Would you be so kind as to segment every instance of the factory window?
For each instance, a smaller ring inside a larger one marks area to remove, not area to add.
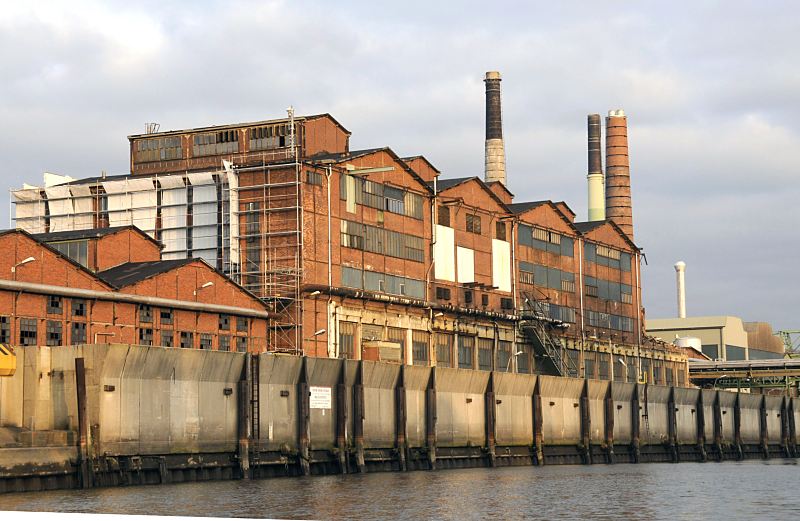
[[[629,358],[627,364],[628,362],[627,373],[627,383],[637,383],[637,370],[635,362],[636,361]]]
[[[170,309],[161,309],[160,312],[160,323],[163,325],[169,325],[173,324],[173,311]]]
[[[71,301],[72,317],[84,317],[87,315],[86,310],[86,301],[83,299],[72,299]]]
[[[622,303],[631,304],[632,302],[632,295],[627,293],[622,293],[621,296],[621,301]]]
[[[425,285],[423,281],[379,272],[367,271],[366,272],[359,269],[346,266],[342,268],[342,284],[343,286],[398,295],[402,295],[420,299],[424,298]]]
[[[247,352],[248,348],[248,341],[247,337],[235,337],[235,343],[236,351],[239,352]]]
[[[534,278],[533,266],[532,264],[521,261],[520,264],[519,283],[529,285],[534,285]]]
[[[310,171],[306,171],[306,181],[308,184],[322,186],[323,182],[323,176],[321,173],[308,170]]]
[[[677,375],[677,383],[679,387],[685,387],[686,385],[685,371],[684,370],[682,364],[679,364],[676,371]]]
[[[360,204],[369,207],[419,219],[423,219],[423,197],[418,194],[399,188],[350,175],[343,175],[340,179],[340,198],[351,203]]]
[[[487,294],[481,294],[481,305],[485,307],[489,305],[489,295]]]
[[[389,327],[387,330],[387,341],[399,344],[401,356],[401,360],[405,361],[405,349],[406,333],[406,329]]]
[[[580,351],[573,349],[566,349],[568,375],[571,377],[579,377],[578,372],[580,365],[579,361],[580,359]]]
[[[497,355],[496,370],[502,372],[508,372],[511,368],[511,355],[512,343],[507,341],[499,341],[498,344]]]
[[[153,344],[153,328],[139,328],[139,345],[144,345],[149,346]]]
[[[644,383],[652,383],[652,377],[650,369],[650,359],[641,359],[641,373],[642,371],[641,380]]]
[[[21,318],[19,321],[19,344],[25,346],[34,346],[37,344],[36,335],[36,318]]]
[[[450,212],[450,208],[446,206],[438,206],[438,224],[442,226],[451,227]]]
[[[193,332],[189,332],[182,331],[180,334],[180,341],[179,348],[194,348],[193,336]]]
[[[585,374],[584,378],[591,379],[595,379],[596,356],[596,352],[586,352],[584,355],[584,364]]]
[[[602,380],[610,380],[610,366],[609,361],[610,355],[607,353],[598,353],[598,378]]]
[[[614,358],[613,367],[614,371],[613,380],[616,382],[626,382],[626,368],[624,359],[624,355],[612,355]]]
[[[436,365],[440,367],[452,367],[452,363],[453,335],[442,333],[435,333],[436,347]]]
[[[568,280],[562,279],[561,282],[561,290],[567,292],[574,293],[575,291],[575,285],[574,280]]]
[[[223,330],[226,331],[230,330],[230,315],[224,314],[219,314],[218,327],[219,330]]]
[[[471,304],[473,301],[473,291],[471,290],[464,290],[464,302],[467,304]]]
[[[620,256],[620,268],[622,271],[631,272],[631,255],[623,251]]]
[[[501,309],[508,310],[513,310],[514,308],[513,299],[511,298],[504,297],[500,299]]]
[[[448,288],[440,287],[436,287],[436,299],[441,300],[450,300],[451,298],[451,290]]]
[[[515,355],[518,373],[527,374],[531,373],[531,366],[530,349],[525,345],[521,345],[519,349],[520,353]]]
[[[539,228],[533,228],[532,232],[534,239],[539,241],[548,242],[549,238],[549,233],[547,230]]]
[[[401,189],[386,185],[384,186],[385,210],[394,213],[404,215],[406,214],[405,201],[405,191]]]
[[[219,350],[222,351],[230,351],[230,338],[232,338],[228,335],[219,335]]]
[[[80,240],[78,241],[70,241],[54,243],[49,243],[48,245],[72,260],[87,268],[88,264],[88,240]]]
[[[507,238],[506,231],[507,227],[505,222],[497,220],[496,225],[496,239],[505,241]]]
[[[478,370],[491,371],[492,367],[493,350],[494,342],[492,339],[482,338],[478,338]]]
[[[140,304],[138,306],[138,317],[140,323],[152,323],[153,321],[152,307],[150,305]]]
[[[51,346],[58,346],[62,345],[62,323],[59,321],[47,321],[46,326],[46,345]]]
[[[412,361],[414,365],[420,365],[425,366],[429,365],[429,344],[430,334],[425,331],[412,330]]]
[[[0,343],[11,343],[10,317],[6,316],[0,316]]]
[[[663,385],[663,362],[659,360],[654,360],[652,364],[653,374],[653,385]]]
[[[674,370],[671,362],[665,362],[665,386],[673,386],[674,382]]]
[[[161,346],[166,347],[173,347],[173,341],[174,335],[173,331],[169,330],[161,330]]]
[[[148,162],[182,159],[182,141],[180,136],[167,137],[146,139],[140,139],[135,142],[134,149],[134,157],[136,162]]]
[[[347,359],[355,359],[355,342],[357,323],[342,321],[339,324],[339,346],[340,356]]]
[[[236,328],[237,332],[245,332],[245,333],[249,331],[249,319],[246,317],[238,317],[236,318],[237,322],[237,326]]]
[[[341,245],[347,247],[404,259],[420,262],[424,262],[424,241],[422,237],[386,230],[381,228],[343,220],[341,226]]]
[[[598,287],[593,285],[586,284],[585,287],[585,292],[587,296],[597,297],[598,295]]]
[[[286,138],[291,137],[291,129],[290,124],[284,123],[248,129],[249,145],[249,150],[265,150],[279,148],[287,146],[287,142],[292,140]]]
[[[208,350],[212,349],[212,334],[202,333],[200,335],[200,349]]]
[[[70,341],[71,345],[75,345],[82,344],[86,343],[86,329],[87,325],[85,323],[77,322],[73,322],[71,325],[71,339]]]
[[[481,233],[481,220],[480,216],[471,214],[466,214],[466,231],[469,232],[480,235]]]
[[[239,138],[239,134],[238,130],[227,130],[211,133],[197,134],[193,136],[193,147],[192,151],[193,157],[224,154],[230,154],[237,153],[239,149],[238,144]]]
[[[474,337],[463,335],[458,335],[458,367],[464,369],[474,369],[474,364],[473,360],[475,340]]]
[[[561,240],[560,245],[561,250],[560,252],[562,256],[573,257],[574,255],[574,242],[572,238],[564,236],[561,236]]]
[[[60,315],[63,313],[62,302],[61,297],[57,296],[47,296],[47,314],[56,314]]]

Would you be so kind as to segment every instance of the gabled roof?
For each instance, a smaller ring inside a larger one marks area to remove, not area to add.
[[[499,181],[492,181],[485,184],[488,184],[486,185],[492,187],[497,186],[503,189],[509,196],[513,198],[514,194],[508,189],[507,185]]]
[[[425,162],[431,169],[440,174],[442,172],[432,164],[425,156],[421,155],[416,155],[414,156],[402,157],[401,159],[404,161],[413,161],[419,159]]]
[[[607,219],[598,221],[577,222],[573,225],[580,231],[582,235],[586,235],[599,228],[607,224],[611,226],[631,247],[634,250],[641,250],[631,240],[627,234],[611,219]]]
[[[511,212],[517,215],[525,212],[531,209],[536,208],[544,204],[550,203],[550,201],[542,200],[544,201],[534,201],[528,202],[514,203],[507,205]]]
[[[433,189],[434,183],[438,192],[443,191],[473,179],[479,179],[474,176],[472,177],[467,177],[448,179],[438,179],[435,183],[431,181],[427,183],[430,188]]]
[[[189,258],[185,259],[166,260],[143,262],[131,262],[119,265],[97,273],[96,277],[117,288],[122,288],[152,277],[159,274],[164,273],[198,260],[198,259]]]
[[[132,230],[157,245],[159,249],[163,249],[164,245],[160,242],[156,240],[134,225],[125,226],[79,230],[75,230],[56,232],[32,234],[37,241],[49,243],[54,242],[89,239],[97,239],[124,231],[128,230]]]

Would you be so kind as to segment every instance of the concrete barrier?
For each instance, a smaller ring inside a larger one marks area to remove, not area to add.
[[[494,388],[496,404],[496,440],[498,445],[513,446],[529,446],[533,444],[533,431],[532,396],[536,382],[536,375],[530,375],[507,373],[494,373]]]
[[[759,445],[761,441],[760,415],[762,395],[739,394],[740,414],[740,434],[742,444],[751,445]]]
[[[362,366],[364,391],[364,411],[365,415],[364,426],[365,447],[370,448],[391,448],[395,446],[396,438],[396,412],[395,389],[397,385],[401,366],[396,364],[385,364],[376,362],[364,361]]]
[[[258,442],[260,449],[272,451],[279,451],[284,443],[291,451],[296,451],[298,447],[298,395],[297,385],[299,381],[302,367],[302,359],[295,357],[261,354],[259,358],[259,424],[260,438]]]
[[[641,435],[642,443],[657,446],[669,441],[668,412],[668,406],[670,391],[669,387],[648,385],[642,387],[642,393],[646,395],[646,401],[643,396],[639,399],[642,406],[641,425]]]
[[[540,389],[542,398],[543,424],[543,439],[545,445],[578,445],[581,441],[581,425],[580,402],[584,381],[582,379],[545,376],[539,376]]]
[[[682,388],[674,388],[675,415],[677,428],[676,437],[676,443],[684,445],[695,445],[698,440],[698,429],[698,402],[700,393],[700,389]]]
[[[633,429],[632,423],[633,419],[632,412],[632,402],[635,392],[636,384],[630,383],[617,383],[615,382],[612,387],[612,396],[614,403],[614,440],[615,444],[631,444]]]
[[[442,447],[458,447],[483,446],[485,439],[485,404],[484,397],[490,373],[488,372],[446,368],[436,368],[437,402],[436,408],[438,417],[436,427],[437,446]]]
[[[611,382],[598,380],[588,380],[587,396],[589,401],[590,425],[590,443],[597,445],[603,445],[606,441],[606,430],[605,426],[606,406],[606,399]]]
[[[432,371],[431,367],[407,366],[404,370],[404,381],[406,392],[406,415],[407,419],[406,434],[409,447],[424,447],[426,443],[426,391],[428,387]]]
[[[783,396],[765,396],[766,414],[767,440],[770,445],[778,446],[783,445],[783,428],[782,419],[783,403],[784,399]]]

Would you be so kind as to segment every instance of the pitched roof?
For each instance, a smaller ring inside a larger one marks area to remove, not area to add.
[[[475,176],[470,177],[466,177],[450,179],[438,179],[436,183],[436,189],[440,192],[448,189],[473,179],[479,179]],[[428,185],[432,190],[434,186],[434,182],[427,182]]]
[[[604,220],[597,221],[577,222],[572,224],[579,230],[582,235],[585,235],[606,224],[610,225],[634,250],[641,250],[620,227],[611,219],[606,219]]]
[[[187,258],[182,259],[140,262],[130,262],[96,273],[97,277],[116,288],[120,288],[134,284],[159,274],[164,273],[198,260],[200,259]]]
[[[307,159],[312,163],[318,161],[334,161],[338,163],[357,158],[373,154],[379,152],[385,152],[398,162],[405,171],[410,175],[423,187],[432,192],[427,183],[410,167],[389,147],[381,147],[366,149],[350,151],[343,153],[324,153],[311,156]]]
[[[184,129],[163,131],[147,134],[135,134],[127,136],[129,140],[179,134],[213,131],[265,125],[284,122],[290,122],[288,117],[274,119],[230,124],[206,126]],[[337,121],[334,117],[327,113],[304,116],[297,116],[294,118],[296,122],[300,122],[304,120],[310,120],[322,118],[329,118],[336,125],[342,129],[346,134],[351,135],[351,133]]]
[[[429,165],[435,172],[440,173],[442,172],[430,162],[425,156],[421,155],[414,155],[416,156],[412,156],[402,157],[401,159],[406,162],[414,161],[415,160],[419,159],[423,161]]]
[[[53,242],[100,238],[127,230],[132,230],[159,246],[160,250],[164,245],[134,225],[125,226],[102,228],[96,228],[81,230],[75,230],[56,232],[31,234],[37,241],[49,243]]]
[[[574,225],[582,234],[588,233],[602,225],[606,224],[605,219],[600,221],[593,221],[579,222],[575,222]]]
[[[550,203],[550,201],[542,200],[544,201],[534,201],[528,202],[514,203],[507,205],[509,209],[512,213],[517,214],[523,213],[531,209],[541,206],[541,205]]]

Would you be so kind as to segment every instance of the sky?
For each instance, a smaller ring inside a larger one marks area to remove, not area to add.
[[[675,261],[686,261],[687,311],[690,316],[727,315],[771,323],[775,329],[800,329],[800,284],[795,267],[800,259],[800,69],[800,8],[793,2],[690,1],[434,2],[195,1],[191,2],[41,1],[0,1],[0,185],[8,189],[41,182],[44,170],[80,178],[128,173],[128,135],[144,132],[146,122],[159,122],[161,130],[279,118],[291,104],[299,115],[329,112],[351,132],[351,149],[389,146],[401,156],[423,154],[447,177],[482,176],[484,147],[484,72],[500,70],[509,187],[518,200],[565,200],[583,221],[586,217],[586,115],[623,107],[628,116],[635,237],[648,258],[643,270],[644,302],[648,318],[676,317]],[[10,208],[8,190],[0,190],[0,208]]]

